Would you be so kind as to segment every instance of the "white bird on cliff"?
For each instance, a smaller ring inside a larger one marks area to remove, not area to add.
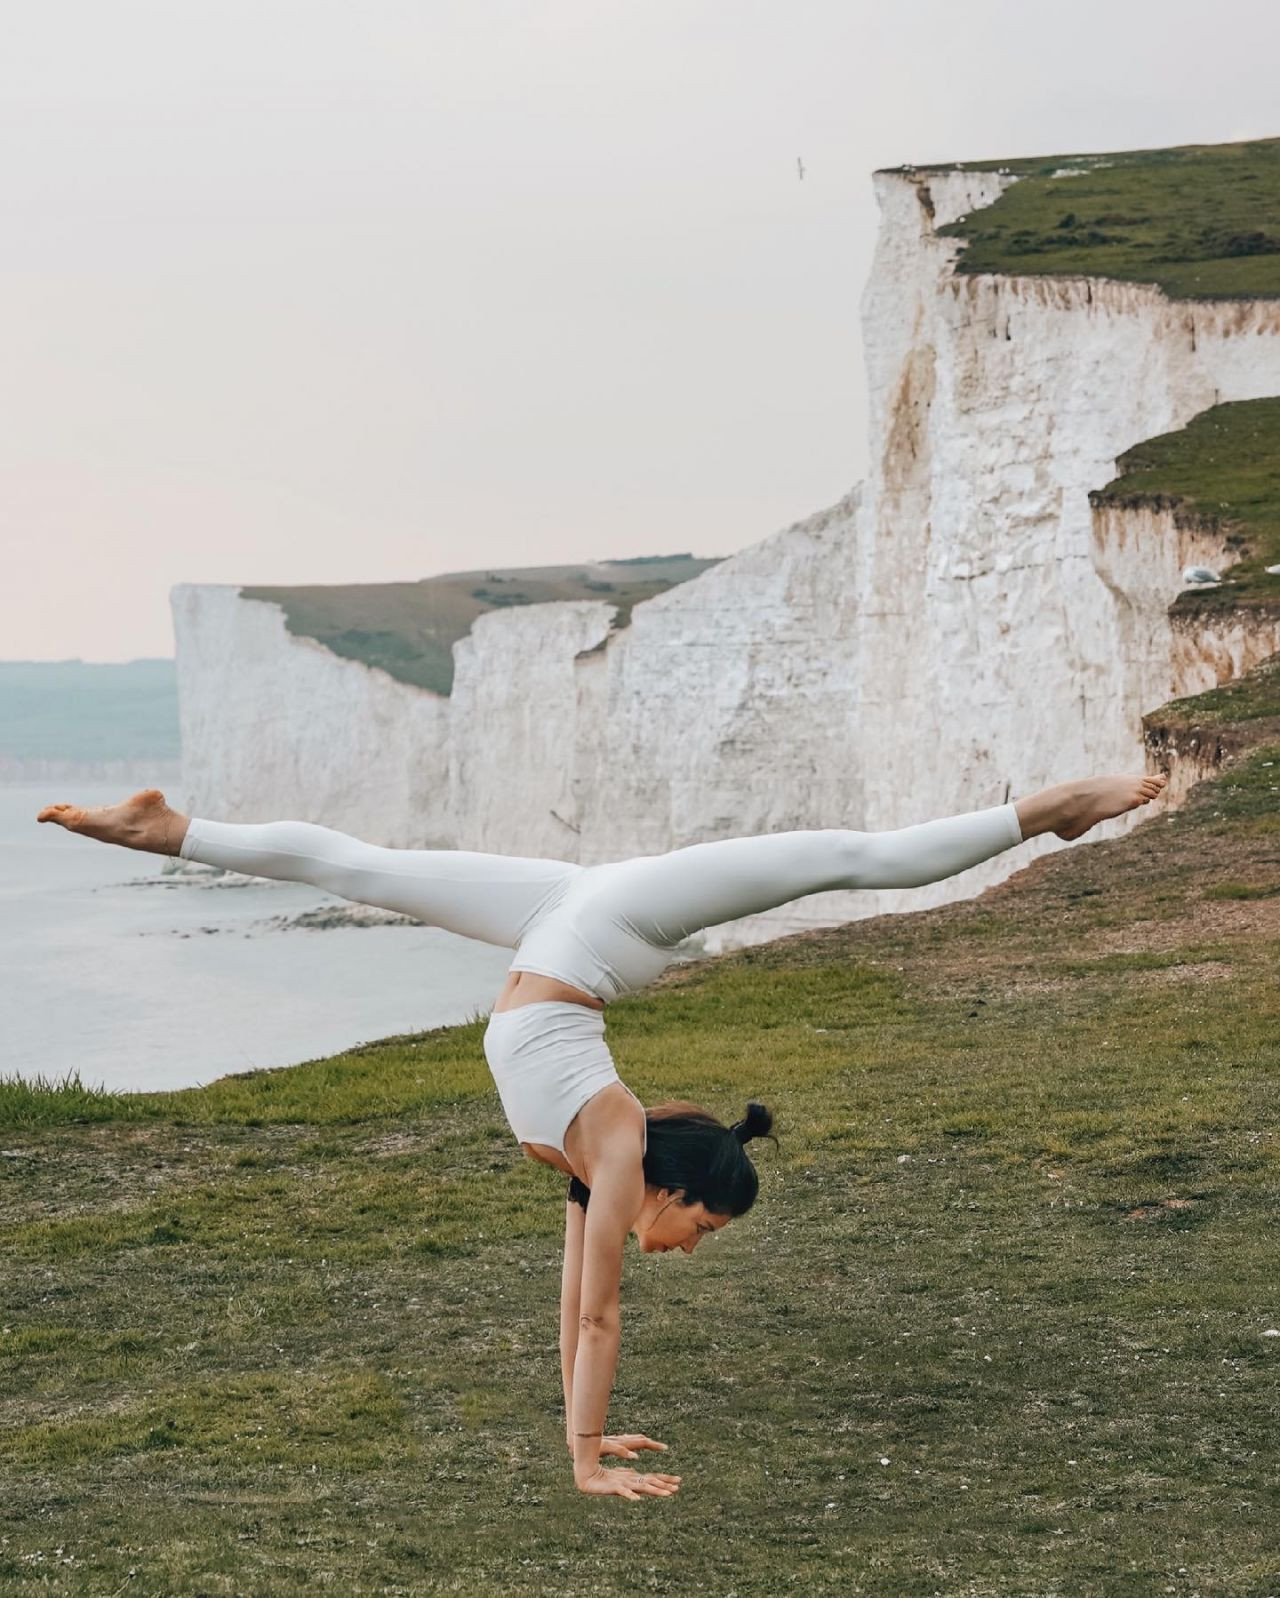
[[[1220,585],[1222,579],[1220,575],[1209,568],[1202,566],[1187,566],[1182,573],[1182,584],[1187,587],[1206,587]]]

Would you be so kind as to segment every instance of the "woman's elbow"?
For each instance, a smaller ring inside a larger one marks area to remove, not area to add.
[[[594,1313],[580,1313],[578,1320],[579,1337],[600,1336],[616,1336],[620,1334],[620,1315],[617,1308],[600,1310]]]

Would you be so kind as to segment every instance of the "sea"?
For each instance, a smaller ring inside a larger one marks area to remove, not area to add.
[[[117,801],[128,788],[46,779],[0,785],[0,1077],[58,1082],[75,1073],[86,1087],[150,1092],[206,1084],[222,1075],[322,1058],[362,1042],[461,1022],[489,1013],[512,957],[512,952],[414,924],[336,924],[353,918],[345,902],[302,885],[173,873],[159,857],[93,841],[35,821],[37,810],[52,801],[98,804]]]

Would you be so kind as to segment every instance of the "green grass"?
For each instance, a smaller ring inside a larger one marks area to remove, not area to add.
[[[1019,177],[993,204],[938,231],[966,241],[956,269],[963,273],[1092,276],[1155,284],[1173,299],[1248,299],[1280,296],[1280,138],[1227,144],[964,164],[970,170],[1008,169]],[[953,163],[920,171],[955,169]],[[1079,175],[1055,177],[1064,168]]]
[[[0,1095],[0,1412],[0,1591],[9,1594],[485,1594],[877,1594],[1261,1595],[1279,1590],[1275,1440],[1280,1419],[1280,1267],[1280,1007],[1274,978],[1280,949],[1280,737],[1249,752],[1167,821],[1048,857],[979,900],[794,938],[669,973],[657,988],[609,1007],[610,1039],[625,1077],[647,1100],[690,1095],[730,1118],[754,1095],[776,1110],[781,1148],[760,1147],[760,1202],[691,1258],[627,1255],[623,1346],[611,1423],[663,1437],[685,1486],[669,1503],[591,1502],[574,1493],[562,1425],[555,1335],[564,1179],[518,1156],[483,1065],[475,1023],[169,1095],[94,1095],[70,1083]],[[1259,699],[1258,729],[1280,709],[1275,677]]]
[[[1241,608],[1280,609],[1280,576],[1268,574],[1265,567],[1280,564],[1280,397],[1220,404],[1197,414],[1184,428],[1143,441],[1118,457],[1116,479],[1090,495],[1091,505],[1146,506],[1171,509],[1181,518],[1212,523],[1224,531],[1237,559],[1226,571],[1220,588],[1184,591],[1173,604],[1172,615],[1208,615]],[[1258,686],[1244,678],[1234,693],[1222,701],[1223,713],[1245,702]]]
[[[615,606],[614,630],[627,626],[634,606],[698,575],[719,561],[684,555],[641,557],[578,565],[454,573],[407,583],[241,588],[242,597],[280,604],[290,633],[315,639],[335,654],[381,668],[399,680],[446,696],[452,691],[454,644],[467,635],[478,617],[493,610],[556,601],[602,600]]]
[[[164,1093],[106,1093],[85,1089],[75,1072],[57,1082],[0,1080],[0,1125],[21,1127],[83,1121],[164,1120],[176,1124],[230,1122],[249,1126],[303,1122],[315,1125],[359,1121],[448,1103],[475,1091],[475,1062],[480,1052],[483,1021],[361,1046],[340,1056],[288,1070],[257,1070],[221,1079],[203,1088]]]
[[[1264,662],[1251,673],[1206,693],[1173,701],[1145,719],[1150,722],[1195,727],[1237,730],[1256,741],[1260,724],[1271,727],[1280,735],[1280,654]]]

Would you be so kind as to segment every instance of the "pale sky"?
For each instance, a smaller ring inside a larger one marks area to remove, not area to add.
[[[1230,140],[1279,134],[1280,7],[1271,0],[1080,0],[1065,9],[1012,0],[900,0],[893,6],[814,0],[0,0],[0,658],[119,660],[174,652],[167,593],[174,582],[311,583],[408,580],[448,570],[678,552],[729,554],[835,500],[864,473],[866,421],[857,309],[877,226],[869,175],[877,166]]]

